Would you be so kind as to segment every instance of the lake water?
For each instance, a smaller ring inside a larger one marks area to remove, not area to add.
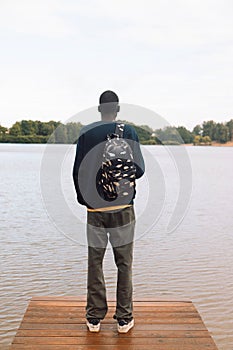
[[[233,201],[233,147],[195,147],[171,146],[173,154],[162,146],[146,146],[143,152],[150,155],[146,162],[149,175],[152,168],[151,156],[154,160],[154,169],[158,169],[157,173],[139,182],[136,207],[141,227],[145,232],[154,212],[157,220],[148,232],[138,237],[135,243],[134,262],[134,298],[178,298],[191,299],[197,308],[220,350],[233,350],[233,217],[232,213]],[[46,145],[12,145],[0,144],[1,184],[0,204],[1,202],[0,251],[1,260],[0,265],[1,278],[0,283],[0,346],[2,350],[8,349],[23,316],[29,299],[36,295],[86,295],[87,248],[82,241],[86,233],[80,229],[79,236],[76,241],[68,235],[64,235],[59,228],[59,224],[55,227],[42,200],[40,182],[41,162]],[[64,199],[73,213],[77,213],[81,220],[85,223],[85,209],[77,205],[71,175],[75,151],[74,146],[57,146],[57,155],[63,147],[67,149],[66,157],[63,163],[63,187]],[[193,186],[189,204],[184,192],[180,210],[188,209],[181,223],[170,233],[166,229],[175,207],[180,187],[187,186],[186,192],[190,191],[190,182]],[[111,249],[107,249],[104,265],[108,295],[115,296],[116,270],[113,262]],[[186,151],[189,157],[192,170],[191,174],[187,163],[183,169],[184,177],[180,180],[178,173],[181,148]],[[148,206],[148,192],[154,194],[154,202],[160,203],[158,208]],[[56,192],[50,203],[56,203]],[[65,221],[66,217],[61,215],[61,221]]]

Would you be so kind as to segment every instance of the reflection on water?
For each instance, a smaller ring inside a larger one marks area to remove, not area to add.
[[[149,149],[160,164],[164,174],[166,186],[166,200],[163,212],[154,230],[135,242],[134,269],[134,298],[159,297],[188,298],[193,301],[214,338],[220,350],[229,350],[233,348],[233,337],[232,333],[233,315],[232,299],[233,295],[233,257],[232,253],[233,243],[232,229],[233,225],[232,211],[233,189],[232,179],[233,171],[233,148],[201,147],[187,147],[193,169],[193,190],[189,211],[179,227],[171,234],[166,233],[165,227],[174,207],[177,193],[175,168],[171,166],[164,150],[159,146],[150,146]],[[40,295],[84,295],[86,291],[87,252],[85,246],[75,244],[56,229],[49,220],[41,199],[39,180],[40,163],[44,145],[0,145],[1,171],[1,232],[0,236],[1,250],[1,269],[0,291],[1,295],[0,312],[0,342],[2,350],[8,349],[31,296]],[[106,254],[104,265],[109,295],[115,296],[116,272],[110,248]],[[71,170],[74,153],[74,148],[67,162],[66,182],[65,187],[70,188],[66,200],[71,202],[72,211],[76,208],[85,220],[85,210],[76,206],[71,175]],[[141,183],[136,208],[139,214],[143,204],[140,198]],[[146,215],[144,211],[145,223],[146,228]]]

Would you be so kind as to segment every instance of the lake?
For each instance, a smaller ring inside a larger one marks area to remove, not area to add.
[[[134,298],[156,298],[192,299],[220,350],[233,350],[233,209],[233,147],[203,147],[171,146],[167,148],[160,146],[143,146],[148,176],[138,182],[137,198],[135,204],[139,225],[139,232],[135,242],[134,259]],[[0,280],[0,346],[2,350],[8,349],[25,311],[29,299],[36,295],[86,295],[87,250],[85,243],[85,209],[77,204],[71,176],[75,152],[75,146],[54,145],[52,155],[54,163],[59,158],[59,154],[65,150],[61,173],[56,174],[61,178],[61,186],[65,204],[74,219],[77,214],[77,237],[72,230],[73,222],[67,220],[67,215],[62,215],[63,206],[56,190],[49,196],[42,192],[51,185],[48,171],[48,184],[46,184],[46,169],[44,165],[41,178],[42,163],[45,156],[46,145],[28,145],[0,144],[1,178],[1,226],[0,241],[1,245]],[[112,250],[108,249],[105,257],[104,266],[108,295],[114,297],[116,281],[116,269],[113,262]],[[175,216],[174,221],[170,222],[178,199],[180,206]],[[57,211],[57,217],[53,217],[56,213],[50,214],[53,206]],[[67,233],[62,225],[67,221]],[[45,186],[41,192],[41,185]]]

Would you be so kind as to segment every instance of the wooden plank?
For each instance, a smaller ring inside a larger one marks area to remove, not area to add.
[[[89,346],[94,344],[98,345],[107,346],[123,346],[129,344],[129,338],[117,337],[111,338],[113,337],[65,337],[59,336],[61,337],[15,337],[13,344],[29,344],[36,345],[34,344],[47,345],[87,345]],[[203,338],[153,338],[149,337],[139,338],[130,337],[130,345],[137,345],[148,346],[164,344],[169,345],[167,344],[178,345],[183,346],[184,344],[193,345],[212,345],[211,339],[207,337]]]
[[[141,310],[143,311],[134,311],[134,317],[137,318],[174,318],[179,317],[186,318],[200,318],[200,316],[195,312],[168,312],[170,311],[164,312],[156,312],[156,310],[147,311]],[[85,312],[73,311],[69,312],[57,311],[47,311],[46,314],[46,318],[60,318],[60,317],[64,318],[64,316],[68,318],[79,318],[84,316]],[[39,318],[45,316],[45,312],[43,311],[35,311],[27,310],[27,317],[35,317]],[[106,318],[109,319],[111,318]]]
[[[86,300],[86,297],[84,296],[77,297],[73,296],[35,296],[31,298],[31,301],[65,301],[72,301],[81,302],[85,304]],[[113,300],[108,300],[113,302],[115,301]]]
[[[141,330],[146,331],[157,330],[155,331],[162,330],[175,330],[173,331],[182,330],[191,330],[195,331],[200,330],[206,330],[206,326],[202,323],[194,324],[185,324],[187,323],[181,324],[152,324],[136,323],[134,327],[134,330]],[[21,324],[20,329],[32,330],[36,329],[37,330],[41,330],[45,329],[52,330],[75,330],[79,331],[82,330],[87,329],[86,325],[85,323],[79,324],[56,324],[52,323],[48,324],[38,323],[28,323],[24,322],[22,323]],[[113,323],[106,324],[108,323],[104,324],[104,329],[107,330],[116,330],[116,325],[117,324]]]
[[[137,318],[136,322],[141,322],[145,324],[158,323],[181,323],[179,324],[186,323],[202,323],[201,319],[199,317],[187,318],[181,316],[178,318],[179,317],[167,318],[159,318],[151,317],[144,319],[143,317]],[[25,316],[23,319],[23,322],[31,323],[55,323],[66,324],[71,323],[76,324],[80,324],[85,322],[85,318],[78,318],[74,317],[66,318],[59,317],[61,318],[37,317],[29,317]],[[102,324],[113,322],[108,319],[103,319]]]
[[[45,301],[47,300],[44,300],[40,301],[31,301],[30,304],[32,306],[56,306],[60,307],[65,306],[85,306],[86,304],[82,302],[76,301],[69,301],[63,300],[65,301],[59,300],[54,300]],[[141,302],[134,302],[134,306],[170,306],[184,306],[184,303],[177,301],[171,301],[170,303],[166,301],[150,302],[143,301]],[[116,304],[114,303],[109,303],[109,305],[113,306]],[[189,304],[189,302],[185,302],[185,304]]]
[[[154,331],[163,330],[172,330],[176,331],[181,330],[191,330],[195,331],[200,330],[206,330],[206,326],[202,323],[194,324],[153,324],[146,324],[136,323],[134,327],[134,330],[143,330],[147,331],[156,330]],[[85,323],[79,324],[56,324],[52,323],[48,324],[34,323],[25,323],[23,322],[20,327],[20,329],[33,330],[33,329],[40,330],[46,329],[51,330],[75,330],[79,331],[84,330],[87,328]],[[116,325],[117,324],[113,323],[106,324],[108,323],[104,324],[104,329],[107,330],[116,330]]]
[[[82,345],[39,345],[13,344],[10,350],[29,350],[27,349],[34,350],[148,350],[148,345],[121,345],[117,346],[101,345],[88,345],[90,346]],[[155,344],[150,348],[156,350],[216,350],[216,346],[213,344],[201,344],[203,345],[197,344],[182,344],[184,343],[176,344],[168,344],[162,343],[164,344],[158,343],[160,344]]]
[[[154,305],[146,306],[134,305],[133,309],[135,310],[133,311],[139,311],[141,312],[154,310],[157,312],[185,312],[185,311],[189,312],[193,311],[196,312],[196,310],[192,303],[184,306],[172,306],[168,305],[164,306],[158,306]],[[40,307],[36,306],[31,306],[31,303],[26,311],[39,311],[43,312],[56,311],[58,310],[64,312],[76,311],[81,312],[85,311],[85,307],[83,306],[63,306],[61,309],[59,305],[58,306],[54,306],[46,305]],[[109,312],[114,312],[115,310],[115,306],[109,306],[108,309]]]
[[[128,337],[132,335],[135,338],[145,338],[145,330],[137,330],[134,328],[131,332],[132,334],[126,333],[128,334],[118,334],[115,331],[115,327],[112,327],[112,329],[106,330],[106,328],[97,334],[87,333],[86,330],[86,326],[77,333],[77,329],[70,330],[64,329],[57,330],[55,329],[33,329],[35,330],[29,329],[20,329],[17,334],[17,337],[30,337],[28,336],[37,337],[60,337],[58,336],[67,337],[86,337],[86,336],[90,337],[94,336],[95,337]],[[209,337],[209,334],[207,330],[167,330],[161,329],[163,330],[146,330],[146,337],[169,338],[188,338],[192,337],[196,338]]]
[[[112,319],[115,309],[115,301],[110,302],[107,316],[102,322],[100,333],[94,334],[88,331],[85,322],[85,311],[86,301],[76,297],[50,297],[34,297],[30,302],[18,331],[14,339],[10,350],[22,350],[20,349],[43,350],[106,350],[145,350],[149,349],[162,350],[216,350],[217,348],[195,307],[191,301],[146,300],[134,301],[134,311],[135,327],[126,334],[118,334],[116,325],[116,321]]]
[[[35,296],[31,298],[31,301],[55,301],[53,300],[63,301],[67,300],[68,301],[83,302],[85,305],[86,301],[86,296],[81,296],[77,297],[73,296]],[[166,297],[162,297],[164,298],[158,297],[159,298],[152,297],[154,298],[141,298],[134,301],[134,303],[148,302],[151,303],[165,302],[170,303],[171,301],[185,303],[192,303],[192,301],[188,299],[174,298]],[[115,303],[115,299],[108,298],[108,302]]]

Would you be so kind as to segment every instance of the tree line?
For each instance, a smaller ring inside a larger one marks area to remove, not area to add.
[[[139,139],[142,144],[171,144],[176,145],[184,143],[192,143],[197,145],[204,144],[211,144],[213,141],[221,143],[225,143],[233,140],[233,118],[227,122],[217,123],[212,120],[208,121],[204,121],[201,125],[196,125],[192,131],[183,126],[168,126],[162,129],[153,130],[152,128],[146,125],[137,125],[131,123],[138,133]],[[14,123],[9,129],[0,125],[0,143],[52,143],[65,144],[76,143],[81,129],[83,125],[79,122],[72,122],[64,124],[60,122],[54,121],[45,122],[29,120],[22,120]]]
[[[81,123],[72,122],[65,124],[52,120],[48,122],[35,121],[31,120],[22,120],[15,123],[8,129],[0,125],[0,142],[13,143],[55,143],[66,144],[78,142],[77,141],[80,130],[82,127]]]

